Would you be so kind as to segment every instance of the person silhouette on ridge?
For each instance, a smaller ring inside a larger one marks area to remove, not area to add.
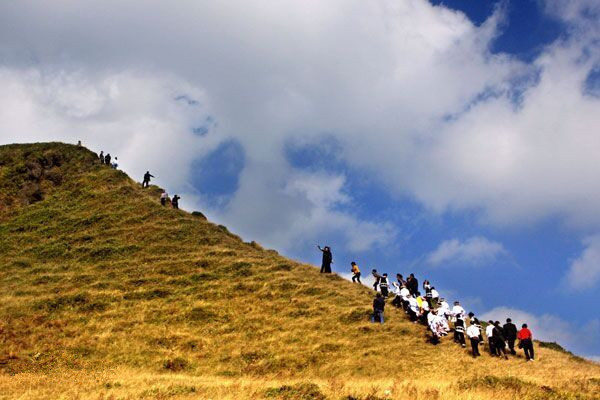
[[[150,182],[150,179],[154,177],[155,176],[151,175],[149,171],[145,171],[147,172],[144,174],[142,186],[144,189],[144,187],[148,187]]]
[[[318,245],[317,244],[317,248],[323,253],[322,258],[322,264],[320,272],[323,273],[331,273],[331,265],[333,261],[332,254],[331,250],[329,246],[324,246],[326,247],[322,248]]]

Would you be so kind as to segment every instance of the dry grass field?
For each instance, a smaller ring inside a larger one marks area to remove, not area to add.
[[[536,345],[537,362],[527,364],[521,354],[506,361],[484,356],[474,361],[467,351],[446,340],[436,347],[428,343],[425,327],[410,323],[401,312],[388,307],[385,326],[367,322],[373,291],[353,284],[335,275],[322,276],[316,268],[289,260],[255,243],[245,243],[238,237],[199,216],[159,205],[159,187],[143,188],[123,173],[98,164],[93,153],[81,147],[52,143],[0,146],[0,399],[356,399],[600,399],[600,366],[562,351]]]

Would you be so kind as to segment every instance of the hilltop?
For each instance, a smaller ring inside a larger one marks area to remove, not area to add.
[[[402,313],[388,306],[385,326],[367,322],[373,291],[333,275],[321,275],[316,268],[287,259],[253,242],[247,243],[227,230],[206,220],[203,216],[160,206],[158,186],[143,189],[124,173],[98,164],[95,154],[85,148],[57,143],[0,146],[0,398],[164,398],[381,399],[386,398],[435,399],[597,399],[600,391],[600,366],[554,348],[536,346],[538,361],[526,364],[522,356],[505,361],[484,356],[477,360],[447,339],[436,347],[428,343],[424,326],[411,324]]]

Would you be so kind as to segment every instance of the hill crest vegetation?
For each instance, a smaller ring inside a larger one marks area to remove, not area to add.
[[[338,276],[319,274],[316,268],[287,259],[254,243],[244,243],[239,237],[197,215],[159,205],[159,187],[144,189],[122,172],[100,165],[94,153],[82,147],[55,143],[32,144],[0,146],[0,398],[158,398],[382,399],[386,398],[435,399],[596,399],[600,390],[600,366],[551,348],[537,346],[537,363],[525,363],[522,356],[505,361],[484,356],[474,361],[465,350],[444,339],[438,347],[427,343],[424,327],[410,323],[402,313],[388,306],[385,325],[368,323],[373,293],[369,288],[351,283]]]

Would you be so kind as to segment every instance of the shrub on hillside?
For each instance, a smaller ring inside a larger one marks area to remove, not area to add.
[[[274,398],[284,400],[325,400],[326,396],[322,393],[317,385],[312,383],[301,383],[294,385],[285,385],[278,387],[270,388],[265,391],[265,397],[270,398]]]
[[[184,370],[188,368],[189,366],[189,362],[185,359],[181,357],[177,357],[173,359],[168,359],[163,362],[163,368],[170,371],[176,372]]]

